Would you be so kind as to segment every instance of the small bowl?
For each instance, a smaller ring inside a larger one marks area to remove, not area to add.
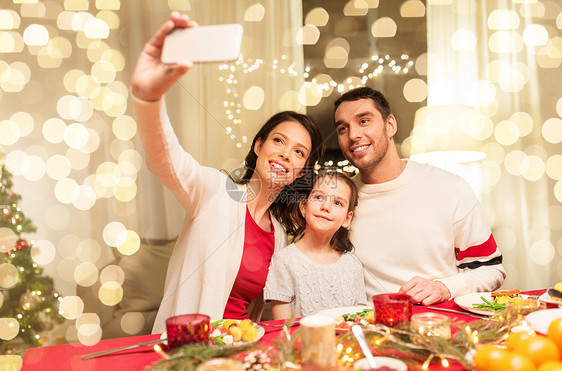
[[[407,371],[408,369],[407,365],[402,361],[394,358],[388,357],[374,357],[377,367],[381,367],[384,366],[396,369],[398,371]],[[368,370],[371,368],[367,359],[363,358],[355,362],[354,367],[355,370]]]

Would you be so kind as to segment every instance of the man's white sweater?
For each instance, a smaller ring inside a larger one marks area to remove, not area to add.
[[[351,239],[355,247],[355,254],[364,266],[366,286],[369,301],[376,293],[397,292],[404,283],[415,276],[441,281],[451,292],[452,297],[479,291],[492,291],[501,286],[505,277],[505,272],[501,263],[501,254],[497,247],[483,213],[480,203],[466,182],[459,177],[443,170],[430,166],[408,161],[404,171],[394,180],[379,184],[364,184],[357,175],[354,179],[359,189],[359,201],[351,228]]]

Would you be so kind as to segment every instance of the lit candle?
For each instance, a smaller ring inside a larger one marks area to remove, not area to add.
[[[448,319],[445,315],[429,312],[422,313],[414,314],[411,318],[411,328],[421,334],[431,336],[438,336],[447,339],[451,338],[451,331],[450,327],[447,323]]]
[[[332,318],[318,315],[303,317],[300,321],[300,326],[302,342],[301,352],[303,364],[309,362],[321,367],[332,366],[335,364],[335,352],[336,348],[335,339],[335,323]]]

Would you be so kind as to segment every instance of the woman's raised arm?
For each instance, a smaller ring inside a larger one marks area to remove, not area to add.
[[[161,60],[161,56],[164,40],[167,34],[175,28],[185,28],[197,26],[195,21],[190,20],[188,16],[177,12],[172,12],[169,18],[153,36],[151,40],[145,44],[138,58],[131,80],[132,92],[136,98],[146,101],[158,101],[180,77],[187,72],[192,65],[190,61],[172,64],[164,64]]]
[[[200,199],[204,198],[203,193],[210,187],[203,187],[202,179],[209,179],[215,184],[221,184],[213,178],[219,172],[215,170],[210,175],[207,169],[205,176],[201,175],[202,168],[197,161],[182,148],[174,131],[167,115],[163,96],[179,77],[184,74],[191,66],[191,62],[168,64],[162,63],[160,58],[165,37],[172,29],[180,27],[192,27],[198,25],[186,16],[173,11],[169,18],[146,44],[139,56],[131,80],[132,91],[134,96],[134,110],[140,136],[145,150],[145,157],[148,169],[166,186],[172,191],[186,210],[193,215],[198,209]]]

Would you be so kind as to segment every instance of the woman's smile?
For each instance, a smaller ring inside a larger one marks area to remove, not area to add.
[[[287,174],[289,171],[286,166],[276,161],[270,161],[270,167],[272,171],[281,174]]]

